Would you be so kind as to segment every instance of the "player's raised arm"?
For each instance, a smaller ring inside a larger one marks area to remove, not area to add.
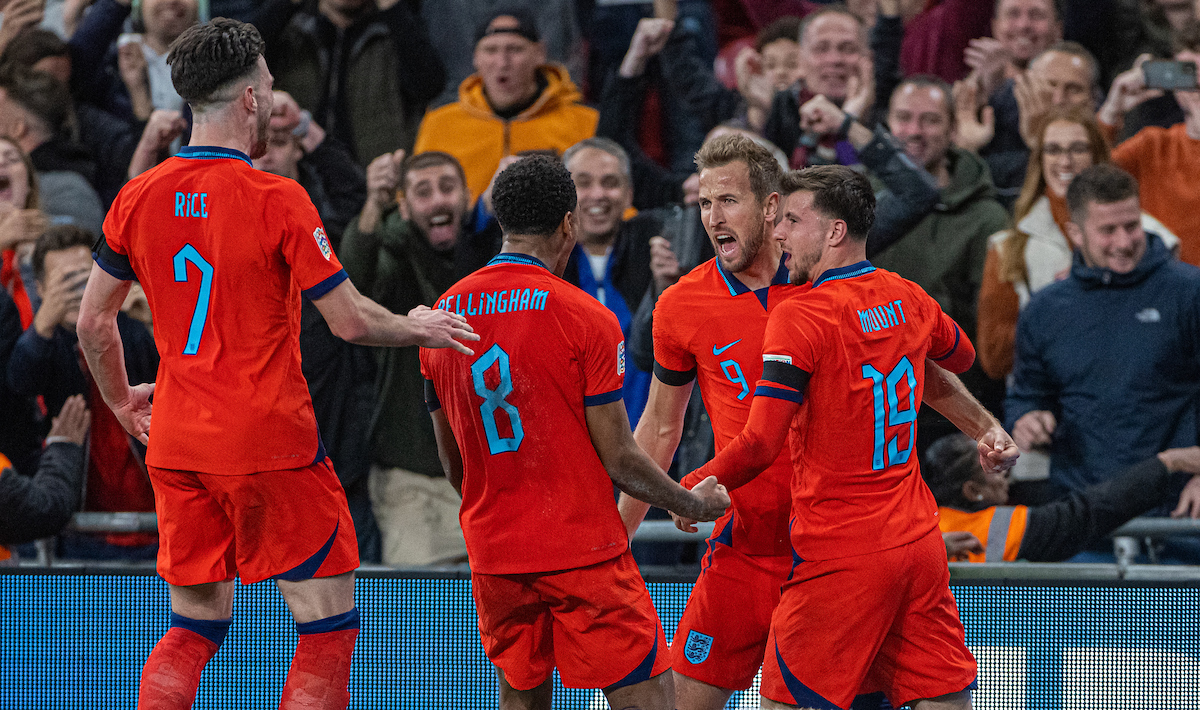
[[[369,346],[400,347],[414,345],[430,348],[452,348],[466,355],[472,355],[473,351],[461,342],[480,340],[463,316],[443,310],[420,306],[414,309],[406,316],[395,314],[360,293],[351,281],[345,280],[323,296],[313,301],[335,335],[349,342]]]
[[[119,279],[111,275],[97,264],[93,265],[81,303],[77,326],[77,335],[88,367],[106,404],[110,407],[123,427],[143,444],[147,443],[152,409],[149,398],[155,388],[153,383],[130,387],[126,373],[123,347],[117,323],[117,315],[131,286],[131,281]]]
[[[1019,454],[1016,444],[1000,423],[966,388],[957,376],[927,358],[925,369],[923,403],[932,407],[978,443],[981,466],[987,471],[996,472],[1006,470],[1014,465]]]
[[[634,438],[639,447],[664,471],[669,468],[682,436],[687,408],[694,385],[694,380],[682,386],[672,386],[661,381],[656,374],[651,382],[647,404],[634,433]],[[650,504],[622,492],[619,499],[618,508],[629,537],[633,536],[648,511]]]
[[[683,479],[681,485],[691,488],[710,476],[714,476],[728,490],[733,490],[750,482],[773,463],[786,445],[789,426],[800,405],[800,398],[780,398],[773,393],[765,394],[758,392],[753,399],[746,427],[733,441],[712,460]]]
[[[615,484],[624,492],[638,499],[697,521],[710,521],[718,519],[730,504],[730,499],[724,488],[713,481],[689,491],[671,479],[638,445],[630,429],[623,401],[619,400],[604,404],[586,407],[585,414],[591,441],[603,465]]]

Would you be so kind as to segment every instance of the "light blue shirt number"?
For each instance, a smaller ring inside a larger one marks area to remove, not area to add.
[[[509,356],[499,345],[495,344],[471,365],[472,378],[476,394],[485,400],[479,405],[490,454],[495,455],[501,453],[517,451],[524,437],[523,427],[517,408],[505,399],[513,392]],[[503,410],[509,420],[513,434],[511,437],[500,437],[494,416],[497,409]],[[500,380],[496,389],[488,389],[483,375],[494,363],[498,365]]]
[[[916,378],[911,362],[905,356],[886,376],[870,364],[862,365],[862,378],[871,380],[873,385],[873,409],[874,427],[873,470],[885,469],[885,447],[887,456],[886,467],[907,462],[911,455],[915,441],[915,424],[917,412],[915,401]],[[885,407],[887,426],[909,425],[908,444],[902,453],[898,445],[899,435],[887,440],[885,429]],[[899,410],[898,384],[906,377],[908,385],[908,407],[904,410]]]
[[[201,273],[201,283],[196,304],[190,324],[183,355],[197,355],[203,331],[206,324],[211,298],[211,291],[214,269],[192,245],[188,244],[173,256],[174,278],[176,282],[189,282],[187,263],[191,262]]]

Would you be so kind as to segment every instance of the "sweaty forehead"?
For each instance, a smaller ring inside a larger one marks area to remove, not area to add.
[[[721,166],[706,168],[700,172],[700,182],[699,191],[701,196],[711,198],[718,195],[725,194],[745,193],[751,191],[748,168],[742,161],[736,161]]]

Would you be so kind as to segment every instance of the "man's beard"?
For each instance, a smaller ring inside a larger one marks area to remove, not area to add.
[[[256,115],[256,128],[255,141],[251,149],[250,158],[255,159],[263,157],[267,153],[269,142],[269,127],[271,115],[269,109],[265,113],[262,109],[262,104],[260,103]]]
[[[766,229],[765,224],[760,226],[757,234],[747,239],[744,243],[740,245],[739,254],[736,261],[728,263],[723,258],[719,257],[724,268],[731,273],[737,273],[746,269],[755,262],[766,240]]]
[[[794,275],[790,275],[794,272],[789,270],[791,284],[800,285],[813,280],[813,269],[819,260],[821,255],[819,251],[803,255],[791,254],[790,259],[794,262],[795,268]]]

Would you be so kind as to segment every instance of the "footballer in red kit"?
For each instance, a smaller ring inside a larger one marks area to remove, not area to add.
[[[358,550],[346,497],[321,444],[307,385],[300,371],[300,294],[314,301],[335,334],[361,344],[467,348],[455,339],[473,339],[461,316],[427,309],[399,317],[360,295],[341,268],[307,193],[294,181],[254,170],[251,159],[264,153],[272,104],[272,77],[264,59],[265,43],[252,25],[222,18],[189,27],[173,44],[167,58],[175,88],[193,111],[192,141],[175,156],[126,183],[109,211],[80,309],[79,342],[97,388],[126,431],[148,445],[146,463],[154,491],[160,538],[158,571],[170,586],[171,626],[145,662],[139,689],[138,708],[190,708],[205,666],[223,642],[231,622],[235,576],[247,584],[274,577],[295,621],[299,639],[282,695],[280,708],[347,708],[350,665],[360,623],[353,596]],[[115,318],[135,278],[148,298],[160,362],[156,383],[129,387]]]
[[[454,285],[438,304],[464,316],[481,338],[471,359],[447,352],[421,351],[427,398],[446,475],[462,495],[460,516],[472,569],[472,584],[484,650],[500,672],[501,706],[550,708],[552,674],[556,667],[565,686],[602,688],[613,707],[674,708],[670,658],[662,628],[631,554],[611,486],[671,509],[692,509],[713,520],[725,512],[729,497],[710,479],[688,493],[645,456],[633,440],[621,396],[625,366],[623,337],[615,316],[592,297],[560,278],[575,241],[575,184],[560,161],[539,156],[520,159],[496,176],[492,205],[505,235],[502,253],[487,266]]]
[[[790,443],[793,474],[791,480],[791,543],[795,562],[771,624],[763,671],[763,707],[848,708],[857,693],[883,691],[895,707],[937,699],[940,707],[969,707],[976,671],[948,584],[949,574],[934,501],[920,476],[915,450],[917,405],[924,399],[979,442],[981,463],[993,469],[1012,465],[1017,447],[994,419],[949,375],[934,374],[930,391],[924,390],[928,372],[963,372],[974,360],[974,349],[955,323],[918,287],[865,261],[865,239],[873,220],[874,196],[866,179],[849,169],[830,165],[789,174],[784,181],[778,238],[783,242],[792,283],[812,282],[811,290],[781,304],[770,316],[762,349],[763,368],[745,430],[710,463],[685,478],[685,486],[714,474],[731,490],[750,481]]]

